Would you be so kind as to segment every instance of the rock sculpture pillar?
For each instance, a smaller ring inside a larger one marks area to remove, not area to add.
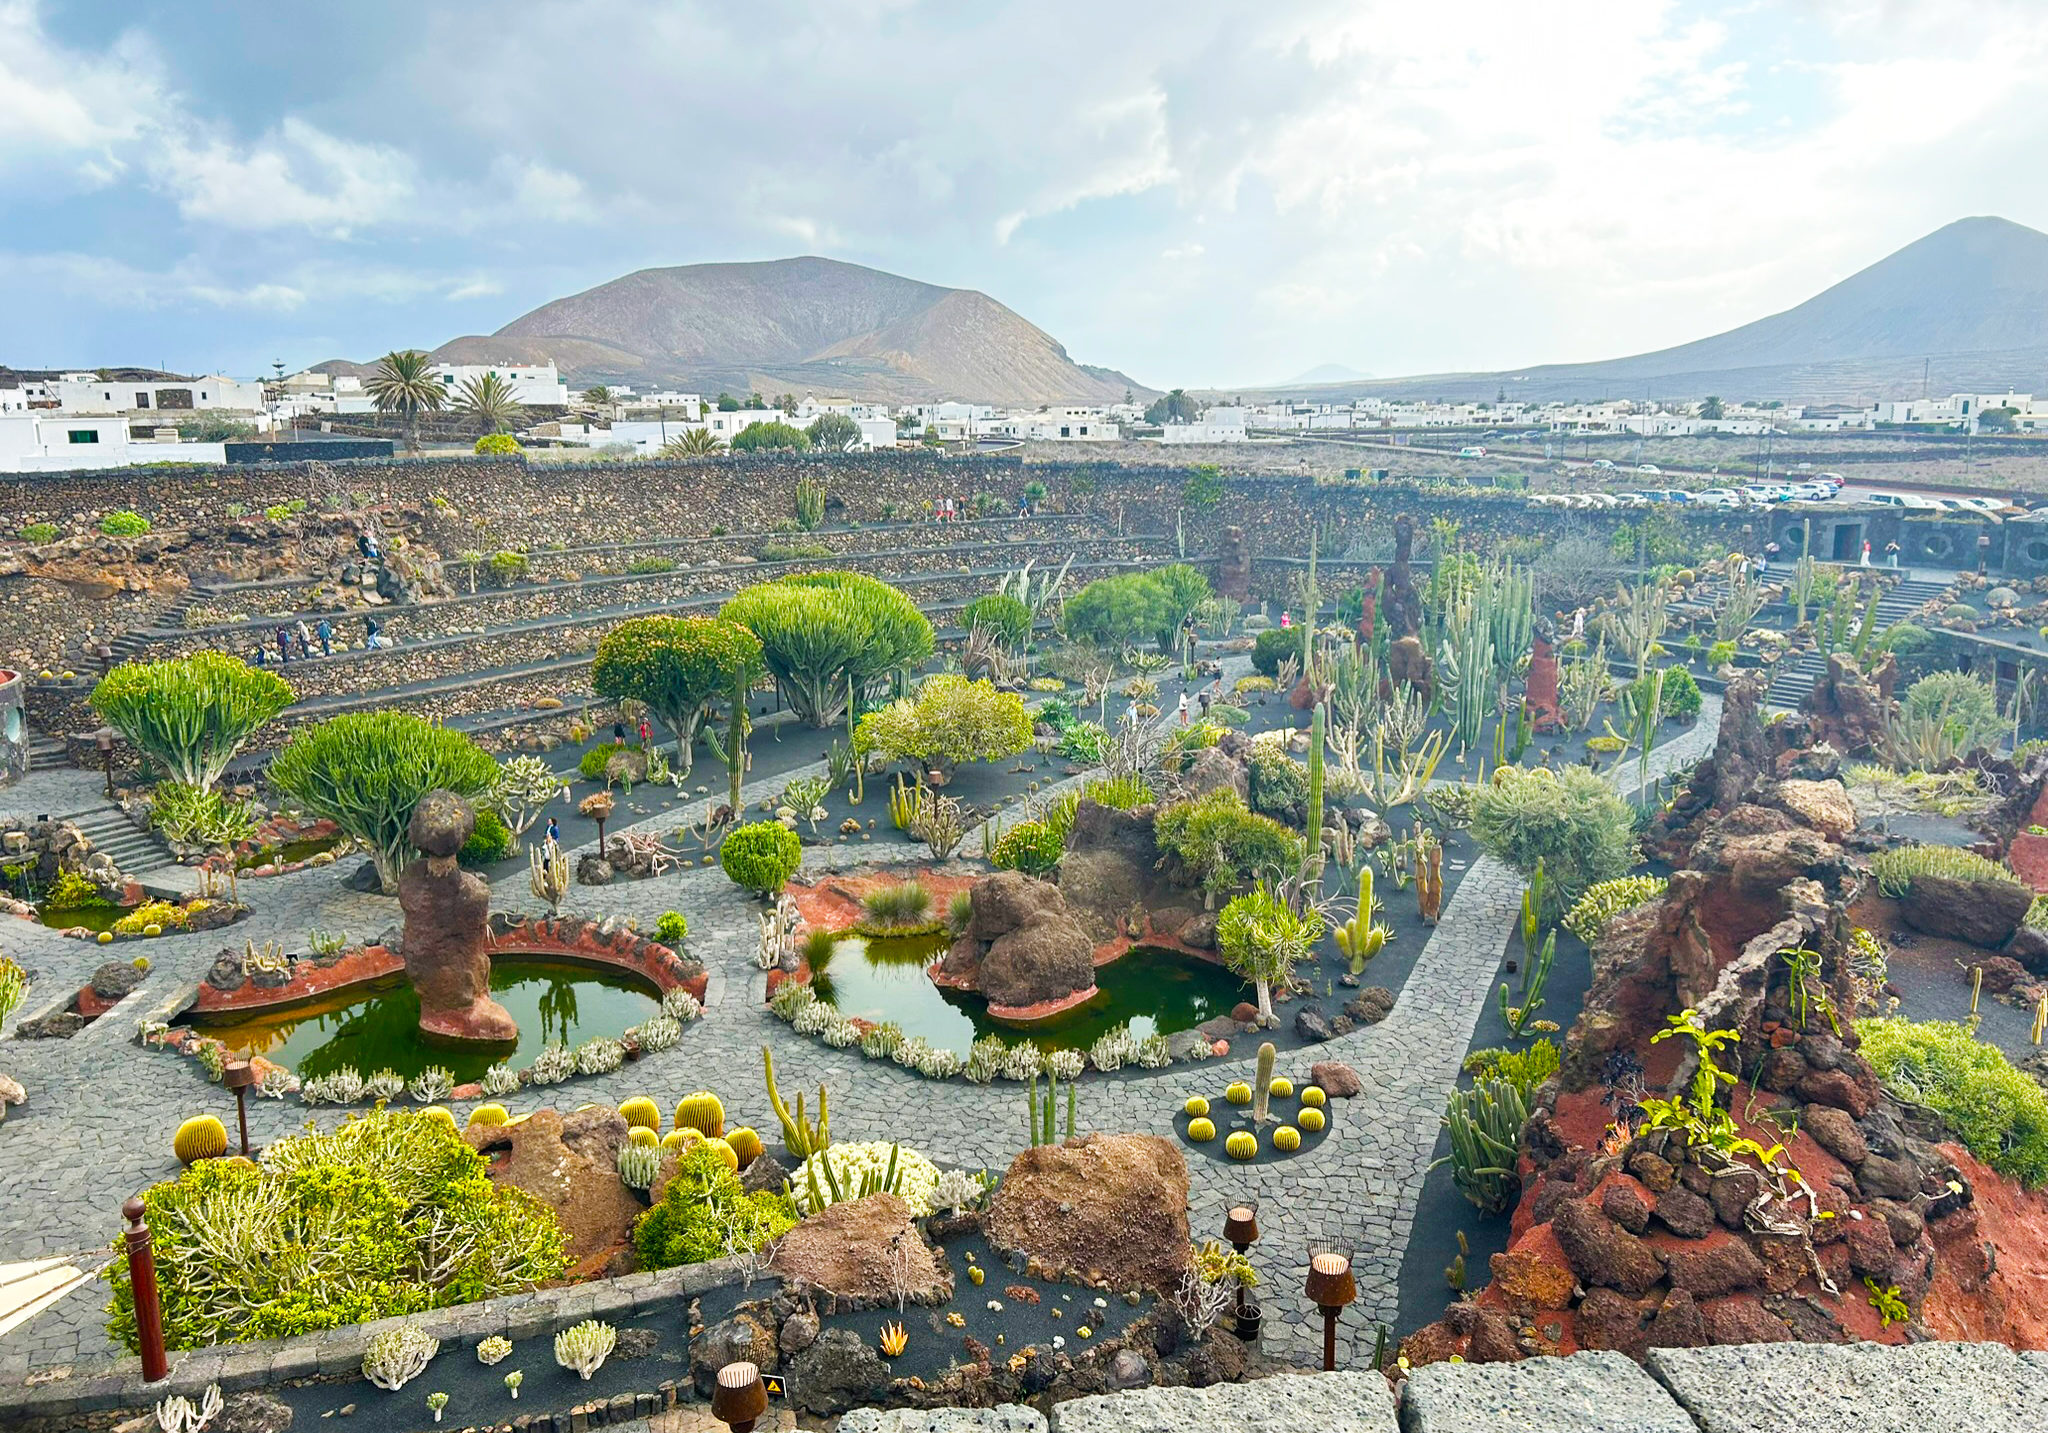
[[[399,878],[399,895],[403,916],[402,952],[407,974],[420,999],[422,1032],[441,1041],[494,1044],[515,1042],[519,1030],[510,1014],[490,997],[490,962],[487,950],[490,890],[483,878],[460,869],[456,856],[475,828],[475,815],[468,801],[446,790],[426,793],[409,823],[409,840],[426,858],[408,865]]]
[[[1549,734],[1562,730],[1559,702],[1559,669],[1553,625],[1548,618],[1539,617],[1536,622],[1532,656],[1526,684],[1525,702],[1534,732]]]

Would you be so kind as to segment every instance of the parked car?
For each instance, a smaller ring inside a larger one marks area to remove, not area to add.
[[[1823,472],[1817,475],[1815,481],[1825,483],[1838,489],[1843,485],[1844,479],[1841,474],[1832,472]]]
[[[1603,458],[1602,459],[1594,460],[1592,466],[1597,469],[1608,470],[1614,470],[1616,466],[1611,460]]]
[[[1864,500],[1875,505],[1926,512],[1938,512],[1943,510],[1939,504],[1931,499],[1915,494],[1874,492],[1866,496]]]
[[[1814,481],[1795,484],[1788,490],[1792,501],[1827,501],[1836,497],[1839,491],[1838,487],[1825,482]]]
[[[2000,515],[2012,510],[2013,505],[2002,500],[1988,497],[1973,497],[1961,497],[1951,500],[1970,509],[1987,514]]]
[[[1740,488],[1740,496],[1747,501],[1761,506],[1789,501],[1792,496],[1792,489],[1782,485],[1770,484],[1748,484]]]
[[[1738,507],[1742,505],[1742,500],[1732,489],[1705,489],[1691,494],[1691,501],[1699,505],[1728,508]]]
[[[1487,450],[1482,446],[1467,446],[1460,449],[1458,454],[1459,458],[1484,458],[1487,454]]]
[[[1648,463],[1638,464],[1635,471],[1642,474],[1661,475],[1661,468],[1654,464]]]

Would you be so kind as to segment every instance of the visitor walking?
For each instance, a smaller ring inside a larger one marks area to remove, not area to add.
[[[1574,611],[1571,639],[1576,642],[1584,639],[1586,611],[1583,606]]]
[[[1220,678],[1217,683],[1210,686],[1206,686],[1199,692],[1198,697],[1200,715],[1206,721],[1210,714],[1215,695],[1215,688],[1220,685]]]
[[[561,835],[557,819],[551,815],[548,820],[545,837],[546,844],[559,846]]]
[[[1781,550],[1779,544],[1774,541],[1766,544],[1762,554],[1759,569],[1760,578],[1768,574],[1769,566],[1779,555]]]
[[[613,747],[618,748],[623,748],[627,739],[627,730],[623,721],[616,721],[613,728]]]
[[[274,636],[281,663],[288,664],[291,659],[289,643],[289,632],[286,626],[280,623],[275,628]]]
[[[316,629],[317,638],[322,648],[323,656],[331,656],[333,631],[330,621],[323,617],[318,623]]]
[[[646,717],[642,716],[638,721],[637,730],[639,742],[644,747],[648,746],[651,742],[652,733],[650,724]]]
[[[365,645],[367,650],[379,650],[386,645],[381,633],[381,627],[378,621],[373,617],[365,617]]]
[[[1867,569],[1871,566],[1871,554],[1872,544],[1866,540],[1862,543],[1860,557],[1860,566]]]
[[[1189,704],[1187,694],[1184,689],[1180,694],[1178,700],[1178,718],[1180,726],[1185,727],[1189,725]]]
[[[1287,610],[1283,609],[1280,620],[1280,626],[1283,630],[1291,628],[1291,619],[1290,614]]]
[[[295,634],[300,660],[310,660],[312,633],[306,622],[301,618],[296,621]]]
[[[1884,550],[1888,567],[1895,570],[1899,568],[1900,544],[1894,540],[1888,542]]]

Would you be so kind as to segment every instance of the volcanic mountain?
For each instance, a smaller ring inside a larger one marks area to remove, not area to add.
[[[1107,402],[1150,393],[1119,372],[1076,364],[1053,338],[984,293],[938,286],[817,256],[767,262],[706,264],[642,270],[536,308],[488,336],[458,337],[434,351],[435,360],[464,363],[554,361],[574,386],[622,382],[641,388],[680,385],[706,394],[808,392],[907,402],[952,399],[1017,406],[1064,402]]]
[[[1501,390],[1518,400],[1625,398],[1778,398],[1808,402],[1856,402],[1921,395],[1924,375],[1928,393],[2040,391],[2048,377],[2048,235],[1998,217],[1972,217],[1951,223],[1842,280],[1798,306],[1717,335],[1663,350],[1610,360],[1483,373],[1457,373],[1291,389],[1322,397],[1375,395],[1491,401]]]

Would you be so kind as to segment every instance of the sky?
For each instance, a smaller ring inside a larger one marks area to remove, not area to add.
[[[1380,376],[1598,359],[1682,343],[1784,308],[1954,218],[1989,213],[2048,230],[2048,188],[2034,159],[2048,140],[2038,78],[2048,54],[2048,7],[2037,0],[1569,0],[1288,0],[1282,4],[834,0],[832,4],[352,1],[349,5],[0,2],[0,363],[29,368],[137,364],[248,375],[492,331],[538,304],[644,267],[818,254],[992,295],[1050,333],[1079,361],[1119,368],[1150,387],[1251,387],[1333,363]]]

